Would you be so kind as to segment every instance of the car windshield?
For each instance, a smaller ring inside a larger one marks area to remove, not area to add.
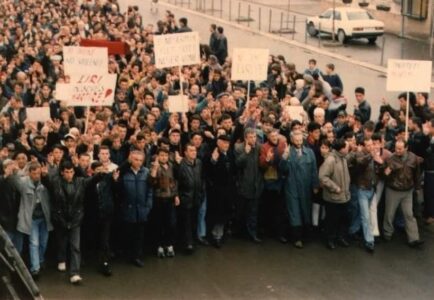
[[[347,12],[348,21],[349,20],[368,20],[373,19],[371,15],[364,11],[355,11],[351,12]]]

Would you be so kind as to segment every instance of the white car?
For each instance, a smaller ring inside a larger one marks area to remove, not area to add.
[[[339,7],[335,9],[334,16],[335,22],[334,32],[336,35],[339,42],[344,43],[348,40],[354,38],[367,38],[371,44],[375,43],[377,37],[384,34],[384,23],[373,18],[366,10],[357,8],[347,7]],[[333,9],[329,9],[324,12],[321,15],[307,18],[306,29],[310,36],[317,36],[319,32],[324,33],[332,34],[333,28]]]

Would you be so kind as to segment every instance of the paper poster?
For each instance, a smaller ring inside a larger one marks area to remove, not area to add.
[[[169,112],[174,112],[172,113],[179,112],[188,112],[189,108],[189,102],[187,96],[178,95],[176,96],[169,96],[168,103],[169,108]]]
[[[33,122],[46,122],[46,121],[51,119],[50,116],[50,108],[48,107],[31,107],[33,108],[28,107],[27,109],[26,107],[27,120]]]
[[[191,65],[200,63],[200,44],[198,32],[188,32],[186,33],[182,33],[159,35],[154,36],[154,42],[155,62],[157,68],[163,68],[177,66]]]
[[[432,65],[432,61],[408,60],[404,60],[388,59],[387,84],[387,91],[406,92],[404,91],[421,92],[430,92],[431,86]]]
[[[114,95],[116,86],[117,74],[104,74],[106,75],[92,76],[79,76],[73,78],[78,78],[78,81],[73,83],[58,83],[56,86],[56,99],[68,102],[68,106],[111,106],[114,100]]]
[[[267,78],[268,71],[269,53],[269,49],[242,48],[234,48],[232,60],[232,73],[231,80],[266,80]]]
[[[77,47],[63,46],[63,62],[65,74],[69,75],[78,74],[104,74],[108,73],[108,52],[107,48],[99,47]]]

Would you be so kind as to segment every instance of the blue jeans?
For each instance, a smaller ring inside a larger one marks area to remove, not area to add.
[[[14,246],[18,252],[19,253],[21,254],[23,245],[23,234],[20,232],[16,230],[14,231],[6,231],[6,232]]]
[[[349,234],[352,235],[357,233],[360,229],[361,228],[360,211],[358,199],[358,190],[356,186],[352,184],[350,186],[350,190],[351,198],[348,205],[348,208],[350,220]]]
[[[30,268],[30,272],[40,271],[40,264],[44,262],[44,257],[47,246],[48,238],[49,235],[46,222],[44,218],[32,220],[32,224],[31,233],[29,239]]]
[[[370,210],[369,208],[374,196],[374,189],[369,189],[358,188],[358,200],[360,209],[361,223],[363,230],[363,231],[365,242],[370,244],[374,243],[374,238],[372,230],[370,224],[371,224],[370,217]]]
[[[207,202],[207,198],[205,194],[203,198],[203,200],[200,206],[199,207],[198,213],[197,228],[197,236],[198,238],[202,238],[206,237],[207,234],[206,229],[206,220]]]

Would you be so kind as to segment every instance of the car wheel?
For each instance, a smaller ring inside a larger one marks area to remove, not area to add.
[[[307,26],[307,30],[309,35],[312,37],[314,37],[318,35],[318,30],[316,29],[315,28],[313,23],[311,21]]]
[[[377,37],[370,37],[372,38],[368,38],[369,44],[375,44],[375,43],[377,39]]]
[[[339,29],[337,35],[338,40],[340,43],[345,44],[347,42],[347,38],[344,31],[341,29]]]

